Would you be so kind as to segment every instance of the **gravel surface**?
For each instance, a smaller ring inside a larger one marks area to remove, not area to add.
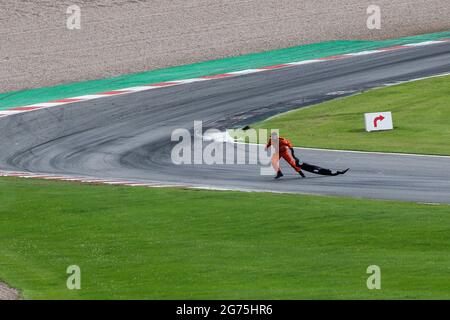
[[[374,0],[275,0],[229,0],[225,1],[203,0],[148,0],[79,0],[75,1],[33,0],[0,0],[0,92],[99,78],[255,52],[333,39],[380,39],[440,31],[450,29],[450,2],[446,0],[376,0],[382,11],[382,30],[369,30],[366,26],[366,9]],[[66,29],[67,7],[75,3],[81,7],[81,30],[70,30]]]
[[[0,300],[18,300],[20,297],[19,293],[17,290],[10,288],[4,284],[5,283],[0,282]]]

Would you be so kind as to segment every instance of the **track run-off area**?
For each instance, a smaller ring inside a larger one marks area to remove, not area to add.
[[[298,149],[297,153],[303,161],[335,169],[352,168],[346,176],[332,177],[309,175],[304,179],[286,169],[286,177],[276,182],[271,176],[262,176],[258,165],[174,165],[171,158],[171,151],[175,143],[171,141],[171,133],[178,128],[193,129],[194,121],[203,121],[203,129],[216,128],[222,130],[239,127],[285,111],[307,106],[339,96],[347,95],[386,85],[450,72],[450,42],[438,42],[430,44],[349,56],[320,59],[320,63],[302,63],[277,66],[258,71],[210,77],[205,81],[186,81],[169,85],[153,84],[158,90],[139,89],[123,92],[112,92],[100,98],[65,100],[40,107],[5,111],[0,119],[0,149],[0,172],[4,175],[140,186],[174,186],[217,189],[320,194],[434,203],[450,203],[450,158],[446,157],[306,149]],[[245,148],[242,144],[235,148]]]

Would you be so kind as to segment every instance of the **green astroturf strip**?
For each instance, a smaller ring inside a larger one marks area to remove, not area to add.
[[[173,80],[179,80],[203,76],[273,65],[290,62],[306,60],[328,56],[374,49],[391,46],[450,37],[450,31],[381,41],[333,41],[299,46],[223,59],[149,71],[140,73],[124,75],[112,78],[66,84],[50,87],[10,92],[0,94],[0,110],[36,103],[47,102],[53,100],[77,96],[154,83]]]

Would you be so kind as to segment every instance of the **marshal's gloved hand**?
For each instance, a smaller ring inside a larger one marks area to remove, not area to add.
[[[301,167],[300,161],[295,155],[294,148],[291,147],[290,150],[292,154],[292,156],[294,159],[297,167]]]

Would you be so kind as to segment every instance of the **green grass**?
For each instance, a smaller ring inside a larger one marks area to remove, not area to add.
[[[90,186],[71,183],[5,178],[0,178],[0,278],[20,290],[25,298],[43,299],[164,298],[276,299],[407,298],[450,298],[450,256],[447,251],[450,240],[450,206],[312,196],[168,189],[156,189],[104,186]],[[380,265],[382,274],[382,289],[373,291],[366,289],[366,268],[371,264]],[[82,274],[81,291],[66,290],[66,268],[74,264],[80,266]]]
[[[413,82],[385,88],[372,90],[362,94],[331,101],[308,108],[292,111],[257,124],[255,128],[280,129],[280,134],[288,138],[297,146],[337,149],[425,154],[450,155],[450,77],[446,76]],[[395,130],[389,131],[366,133],[364,127],[364,112],[381,112],[392,111]]]

